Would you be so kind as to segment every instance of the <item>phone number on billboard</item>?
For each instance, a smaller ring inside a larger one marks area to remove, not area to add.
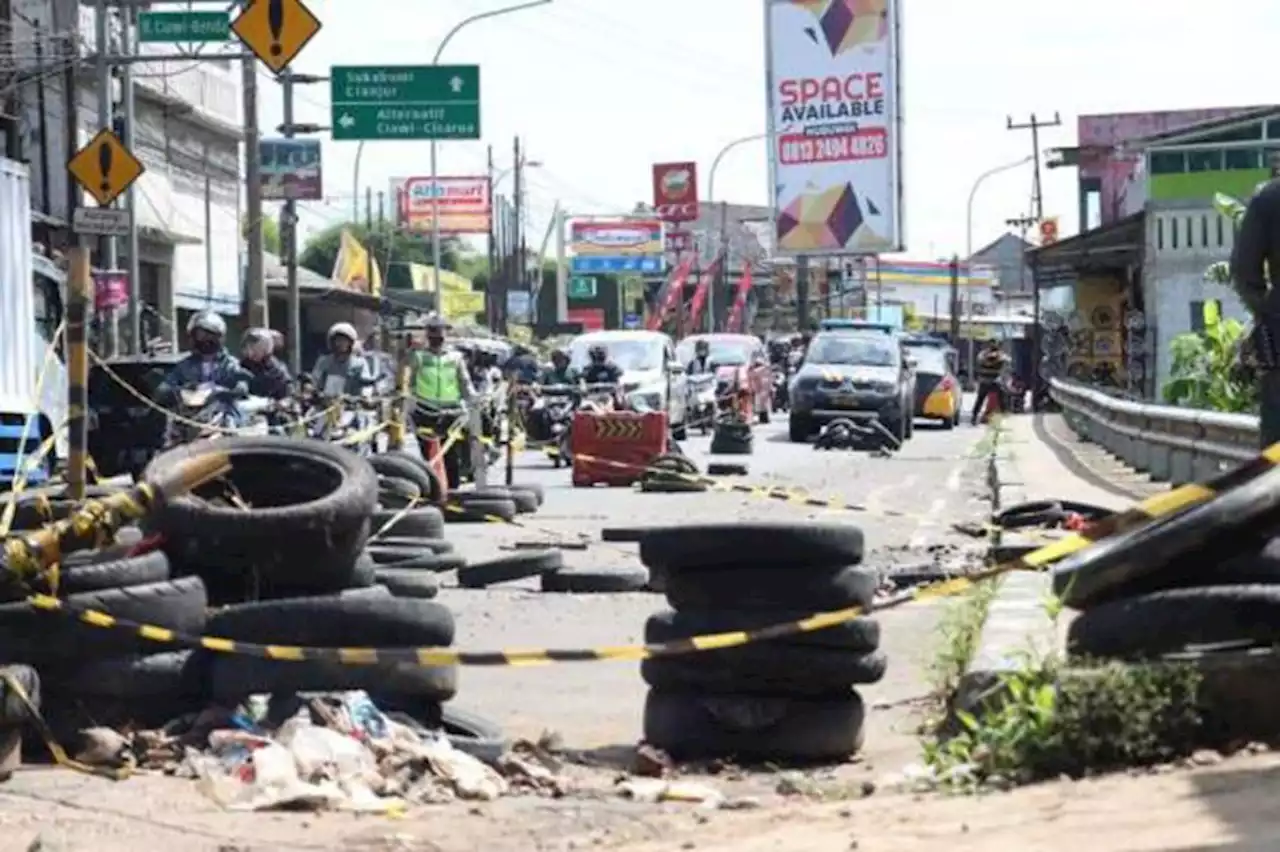
[[[785,165],[792,165],[883,158],[887,156],[887,131],[883,128],[869,128],[862,130],[825,136],[806,136],[802,134],[788,134],[779,137],[779,161]]]

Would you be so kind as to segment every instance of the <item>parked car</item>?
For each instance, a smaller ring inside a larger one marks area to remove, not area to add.
[[[662,332],[638,330],[608,330],[592,332],[578,336],[569,345],[570,367],[580,374],[589,364],[589,349],[595,345],[603,345],[610,358],[622,371],[622,393],[629,406],[637,410],[667,411],[673,437],[678,441],[687,438],[688,412],[685,367],[676,356],[674,341]]]
[[[709,360],[716,372],[716,397],[721,400],[738,389],[747,390],[751,397],[750,414],[762,423],[769,423],[773,409],[773,397],[774,371],[763,342],[754,335],[720,333],[694,335],[683,339],[677,348],[677,358],[686,366],[694,360],[696,343],[706,341],[709,347]]]
[[[956,351],[944,342],[925,342],[907,341],[906,348],[915,362],[915,417],[938,421],[948,430],[960,422],[962,402],[962,391],[956,372]]]
[[[914,409],[915,379],[910,360],[895,336],[833,331],[819,333],[814,336],[790,389],[789,437],[793,442],[803,442],[826,422],[839,418],[878,420],[901,445],[910,436],[909,427]]]

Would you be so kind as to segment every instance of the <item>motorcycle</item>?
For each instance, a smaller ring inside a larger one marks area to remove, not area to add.
[[[307,432],[308,437],[329,442],[342,443],[357,454],[364,456],[372,455],[375,449],[375,436],[371,435],[350,443],[349,438],[363,433],[375,424],[376,412],[382,404],[368,393],[355,397],[328,398],[316,395],[311,402],[312,413]]]
[[[618,410],[618,385],[613,383],[592,383],[584,386],[581,397],[577,406],[577,410],[595,414],[609,413]]]
[[[787,411],[789,407],[789,396],[788,379],[786,373],[781,370],[775,369],[773,376],[773,385],[772,389],[773,397],[773,408],[777,411]]]
[[[205,438],[214,437],[233,432],[244,434],[267,434],[265,412],[271,407],[272,401],[264,398],[248,397],[238,392],[209,383],[204,383],[179,390],[174,415],[169,421],[166,448]]]
[[[689,415],[692,423],[696,423],[704,436],[710,433],[717,409],[716,380],[714,373],[691,374],[687,378]]]
[[[553,468],[572,465],[572,458],[570,437],[574,412],[580,404],[580,391],[571,385],[552,385],[544,387],[538,401],[537,419],[545,424],[547,436],[541,440],[554,442],[558,451],[552,455]]]

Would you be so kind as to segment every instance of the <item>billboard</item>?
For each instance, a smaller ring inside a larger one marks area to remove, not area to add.
[[[449,235],[484,235],[490,232],[492,211],[489,178],[482,176],[459,177],[421,177],[393,178],[391,182],[391,197],[397,200],[400,224],[411,231],[432,232],[434,211],[439,206],[439,232]]]
[[[902,230],[899,0],[765,0],[768,124],[777,252],[783,255],[873,254],[904,251]]]
[[[629,272],[647,274],[660,274],[664,267],[663,252],[664,248],[662,223],[657,220],[603,220],[575,221],[570,224],[570,247],[574,254],[571,264],[572,273],[579,274]]]
[[[321,157],[321,142],[316,139],[260,139],[259,150],[263,199],[267,201],[311,200],[323,200]]]
[[[678,223],[696,221],[699,213],[696,163],[692,162],[678,162],[655,164],[652,169],[653,195],[653,205],[658,218],[666,222]]]

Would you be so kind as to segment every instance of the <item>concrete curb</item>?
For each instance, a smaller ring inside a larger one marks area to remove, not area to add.
[[[986,705],[999,701],[1004,676],[1025,668],[1028,656],[1046,655],[1058,645],[1059,632],[1046,606],[1052,588],[1048,572],[1011,572],[992,580],[999,585],[986,616],[975,652],[961,678],[951,702],[951,709],[976,714]],[[989,459],[990,477],[994,484],[992,496],[993,512],[1026,500],[1026,492],[1015,458],[996,442]],[[1016,543],[1017,535],[1005,536],[998,534],[992,536],[987,558],[995,560]]]

